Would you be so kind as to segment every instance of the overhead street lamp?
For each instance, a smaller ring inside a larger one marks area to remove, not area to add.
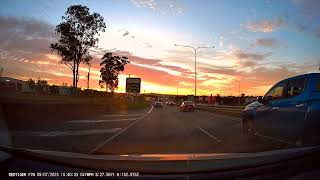
[[[196,99],[197,93],[197,84],[196,86],[197,82],[197,78],[196,80],[197,77],[196,74],[197,76],[196,69],[196,62],[197,54],[197,50],[203,48],[203,49],[206,48],[215,48],[214,46],[210,47],[201,46],[197,47],[190,46],[184,45],[173,44],[175,45],[173,46],[179,47],[177,46],[183,47],[190,48],[194,50],[195,66],[195,84],[194,89],[195,87],[194,91],[194,95]]]

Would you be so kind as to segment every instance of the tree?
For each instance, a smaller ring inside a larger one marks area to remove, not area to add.
[[[106,91],[108,91],[108,88],[113,94],[114,90],[118,87],[118,76],[120,71],[123,71],[126,64],[130,63],[130,62],[127,57],[123,56],[112,56],[112,53],[107,53],[101,58],[102,62],[101,61],[100,66],[103,66],[100,71],[101,75],[100,76],[101,80],[99,80],[99,85],[103,88],[105,85],[106,87]]]
[[[217,94],[216,97],[216,103],[220,104],[222,99],[220,94]]]
[[[92,57],[89,53],[89,49],[96,46],[98,40],[99,32],[105,30],[106,26],[103,17],[96,13],[90,14],[88,7],[79,5],[73,5],[68,8],[65,14],[62,18],[63,22],[56,26],[55,32],[61,37],[58,41],[50,45],[51,50],[57,53],[61,58],[60,63],[65,65],[70,68],[73,74],[73,84],[74,92],[78,85],[79,75],[79,65],[82,63],[86,64],[90,64]]]
[[[51,85],[53,86],[49,86],[49,89],[50,95],[58,95],[59,93],[59,87],[55,85]]]
[[[31,90],[32,89],[33,90],[34,89],[36,85],[35,81],[31,78],[28,80],[27,79],[27,83]]]
[[[36,88],[38,93],[43,94],[45,93],[45,89],[48,87],[48,82],[45,80],[38,79],[38,80],[36,84]]]

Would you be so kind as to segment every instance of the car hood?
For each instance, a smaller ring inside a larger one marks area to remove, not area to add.
[[[282,161],[286,161],[289,159],[301,157],[313,153],[319,153],[320,146],[315,146],[313,147],[309,147],[289,149],[269,151],[254,153],[223,153],[203,154],[199,153],[191,154],[146,154],[124,155],[93,155],[77,153],[53,151],[11,148],[7,147],[2,147],[0,148],[7,152],[13,156],[21,154],[38,158],[44,160],[71,166],[77,167],[103,170],[126,171],[136,171],[146,173],[185,173],[211,171],[217,171],[234,169],[255,167]]]
[[[249,104],[248,104],[244,110],[248,110],[255,109],[255,108],[263,106],[264,105],[258,102],[259,101],[255,101],[253,102]]]

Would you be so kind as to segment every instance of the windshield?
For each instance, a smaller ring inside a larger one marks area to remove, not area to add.
[[[189,101],[184,101],[183,104],[186,105],[193,105],[193,102]]]
[[[319,71],[320,43],[319,20],[318,1],[249,1],[165,0],[88,1],[24,0],[2,0],[0,9],[0,118],[4,125],[1,130],[7,139],[1,145],[26,149],[69,152],[93,155],[207,154],[222,153],[254,153],[317,145],[319,138],[319,123],[314,123],[319,116],[320,103],[314,99],[319,98]],[[248,107],[246,106],[265,94],[264,99]]]

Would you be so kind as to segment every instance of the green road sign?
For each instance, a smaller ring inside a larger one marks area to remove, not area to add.
[[[126,78],[126,93],[140,93],[141,85],[141,78]]]

